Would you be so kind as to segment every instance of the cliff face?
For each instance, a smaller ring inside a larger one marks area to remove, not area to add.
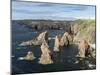
[[[95,20],[76,20],[73,24],[73,26],[71,30],[72,30],[74,37],[74,41],[76,41],[84,39],[90,43],[94,44],[96,42],[95,38],[96,40],[96,27]]]
[[[62,29],[67,31],[70,32],[70,28],[72,23],[74,22],[72,21],[62,21],[54,20],[56,21],[50,20],[13,20],[13,22],[17,22],[18,24],[23,25],[29,28],[37,30],[46,30],[50,29],[54,30],[52,29],[61,30]]]
[[[11,22],[26,26],[28,28],[34,29],[37,30],[64,30],[70,33],[72,33],[73,37],[73,40],[76,41],[83,39],[84,39],[89,42],[91,43],[95,43],[96,35],[95,37],[96,32],[95,25],[96,27],[95,22],[95,20],[84,20],[80,19],[82,20],[69,21],[65,21],[51,20],[14,20]]]

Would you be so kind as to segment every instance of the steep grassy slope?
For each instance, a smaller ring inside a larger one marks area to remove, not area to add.
[[[96,27],[95,20],[76,20],[74,23],[74,24],[72,28],[72,30],[75,36],[74,37],[74,41],[84,39],[91,43],[95,43],[96,35],[96,28],[95,30]]]

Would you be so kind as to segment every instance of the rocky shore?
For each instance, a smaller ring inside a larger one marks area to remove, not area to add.
[[[33,45],[38,46],[36,45],[40,46],[40,49],[42,53],[40,59],[39,58],[39,63],[44,64],[49,64],[53,63],[52,59],[52,55],[50,54],[53,54],[49,51],[51,51],[49,48],[48,32],[46,30],[49,30],[47,29],[52,30],[52,29],[59,30],[65,30],[65,31],[62,36],[61,34],[55,35],[54,52],[58,53],[56,54],[61,54],[62,47],[66,46],[67,47],[72,44],[75,44],[77,42],[79,43],[75,45],[79,46],[77,54],[80,56],[78,57],[85,58],[91,54],[94,59],[96,57],[95,52],[96,52],[95,48],[92,48],[90,44],[95,44],[95,23],[94,23],[95,21],[82,20],[72,21],[73,22],[69,21],[70,22],[64,21],[48,21],[40,20],[42,21],[38,20],[40,21],[34,20],[36,21],[29,21],[31,20],[25,21],[26,20],[22,21],[14,21],[12,22],[17,22],[21,25],[25,26],[29,28],[34,29],[38,31],[39,30],[44,30],[46,31],[42,32],[39,34],[38,35],[38,36],[31,40],[25,41],[24,41],[18,45],[21,46],[31,46]],[[26,55],[25,59],[32,60],[30,56],[28,58],[28,53],[27,56]],[[90,33],[93,32],[93,34]],[[93,36],[92,38],[90,37]],[[32,57],[34,57],[33,55]]]

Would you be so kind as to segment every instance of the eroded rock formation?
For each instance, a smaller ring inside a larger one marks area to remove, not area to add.
[[[24,57],[20,57],[19,60],[24,60],[31,61],[35,59],[36,58],[33,53],[34,52],[28,51],[26,56]]]
[[[54,50],[55,52],[59,52],[61,49],[60,43],[61,37],[62,36],[58,35],[55,37]]]
[[[55,38],[54,49],[55,52],[60,52],[61,51],[61,47],[69,45],[72,41],[72,38],[68,32],[65,32],[61,38],[61,35],[57,35]]]
[[[42,52],[41,56],[39,60],[39,63],[45,65],[54,63],[53,62],[51,58],[51,54],[50,56],[51,52],[49,49],[49,47],[47,43],[45,41],[43,44],[42,42],[41,48],[41,52]]]
[[[78,52],[79,56],[80,57],[85,58],[89,53],[90,52],[89,49],[90,47],[87,41],[85,40],[81,40],[79,44],[79,54]]]
[[[41,45],[44,41],[44,39],[47,43],[48,41],[48,35],[47,31],[41,33],[38,35],[39,36],[34,39],[24,42],[21,43],[20,46],[24,46],[33,45]]]
[[[60,43],[61,46],[65,46],[69,45],[72,41],[72,38],[68,32],[65,32],[62,37]]]

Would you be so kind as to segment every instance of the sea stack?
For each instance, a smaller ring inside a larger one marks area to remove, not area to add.
[[[59,52],[61,49],[60,43],[61,37],[62,36],[58,35],[55,37],[54,50],[55,52]]]
[[[35,59],[36,58],[33,53],[32,51],[28,51],[26,56],[24,57],[20,57],[19,60],[24,60],[31,61]]]
[[[40,58],[39,63],[45,65],[54,63],[53,62],[51,58],[51,54],[50,56],[51,52],[49,49],[49,47],[47,43],[45,42],[43,42],[41,46],[41,51],[42,53]]]
[[[90,47],[87,41],[85,40],[81,40],[79,44],[79,54],[78,52],[79,57],[84,58],[89,54],[89,49]]]
[[[32,53],[34,52],[29,51],[28,52],[25,58],[27,60],[34,60],[35,58],[34,54]]]
[[[60,43],[61,46],[66,46],[70,44],[72,40],[72,38],[68,32],[65,32],[62,37]]]
[[[37,45],[41,45],[44,41],[48,42],[48,35],[47,31],[43,31],[45,32],[40,33],[37,37],[33,39],[28,41],[23,42],[18,46],[26,46]]]

